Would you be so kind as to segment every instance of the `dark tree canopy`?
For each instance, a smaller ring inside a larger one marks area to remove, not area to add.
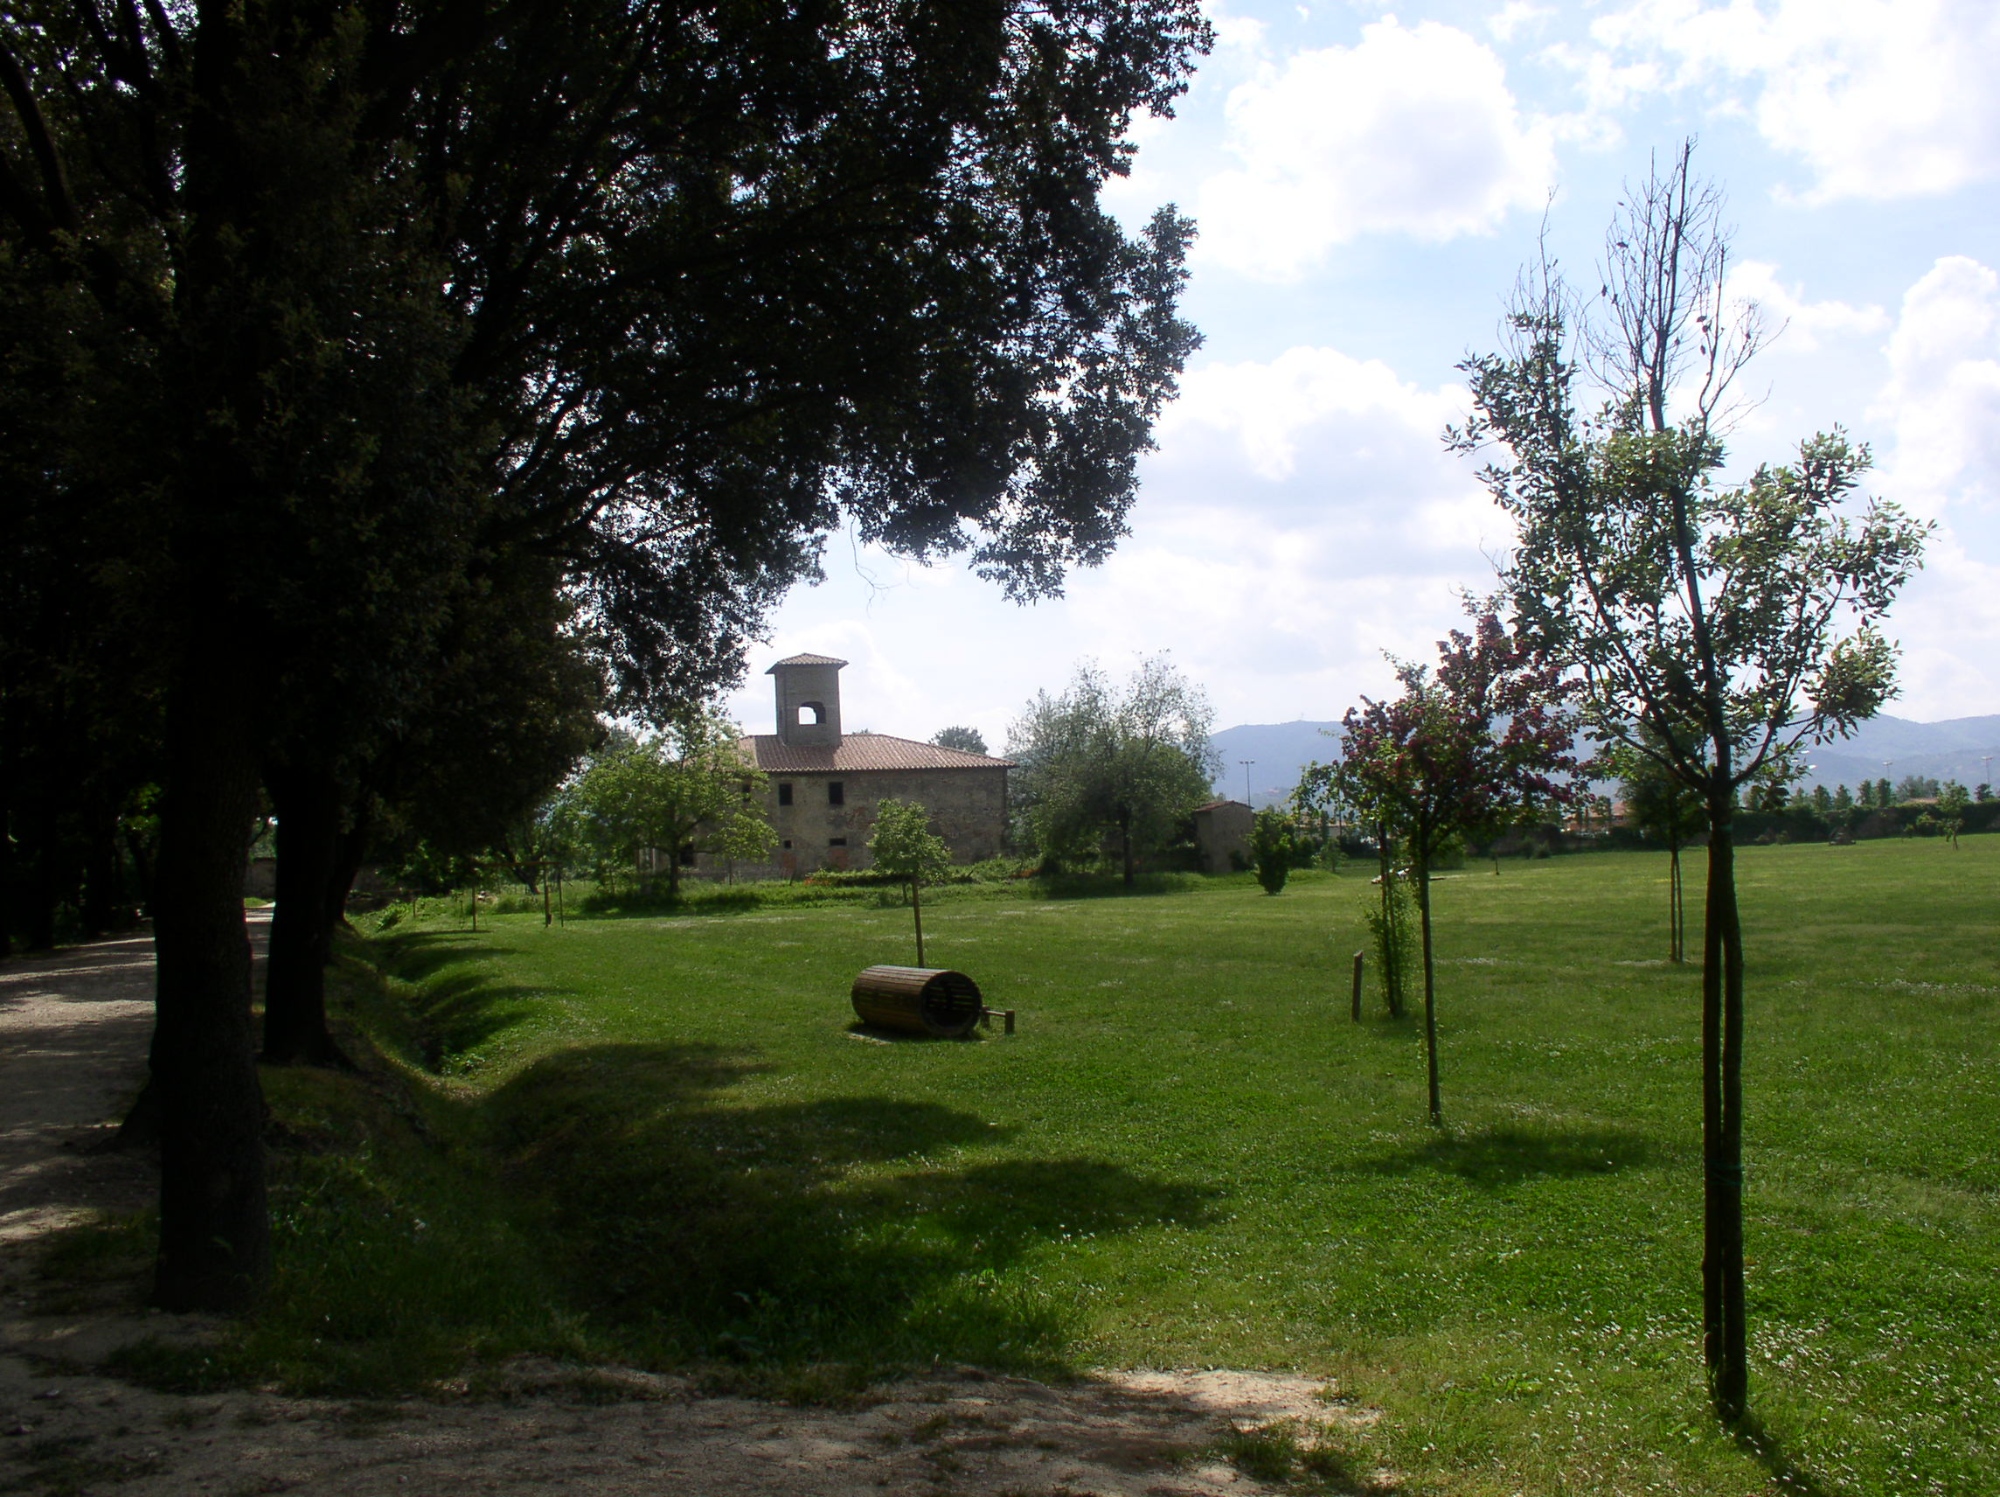
[[[1194,0],[907,7],[875,0],[785,6],[633,0],[190,0],[26,0],[0,21],[8,110],[0,137],[0,269],[45,362],[64,362],[71,390],[25,438],[53,505],[84,495],[123,509],[88,560],[115,591],[94,662],[155,684],[160,711],[159,1030],[153,1051],[163,1110],[162,1301],[182,1306],[242,1303],[268,1265],[239,879],[242,829],[268,775],[309,781],[314,804],[399,746],[455,678],[448,656],[488,596],[541,557],[564,620],[624,709],[662,720],[733,675],[769,604],[815,565],[821,536],[844,516],[866,538],[915,556],[959,553],[1018,598],[1048,594],[1122,535],[1139,456],[1196,336],[1176,314],[1190,224],[1168,208],[1130,237],[1098,206],[1099,187],[1126,164],[1132,115],[1168,110],[1210,34]]]

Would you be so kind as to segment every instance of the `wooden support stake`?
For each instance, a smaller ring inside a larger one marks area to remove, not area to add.
[[[1015,1010],[1003,1010],[1004,1034],[1011,1035],[1015,1033]]]
[[[1357,950],[1353,955],[1352,975],[1351,1019],[1355,1022],[1359,1022],[1361,1018],[1363,985],[1364,979],[1364,952]]]

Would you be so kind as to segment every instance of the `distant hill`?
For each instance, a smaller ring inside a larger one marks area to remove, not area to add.
[[[1925,724],[1883,715],[1861,725],[1853,737],[1816,747],[1805,756],[1815,768],[1804,783],[1855,786],[1863,779],[1878,779],[1886,775],[1897,781],[1910,774],[1956,780],[1970,787],[1993,778],[1981,756],[2000,760],[2000,716],[1967,717]]]
[[[1235,726],[1212,734],[1210,741],[1223,765],[1215,787],[1219,795],[1241,801],[1245,792],[1244,759],[1254,761],[1248,772],[1253,807],[1287,802],[1307,763],[1331,761],[1339,752],[1338,732],[1339,723],[1299,721],[1284,724]]]
[[[1959,781],[1969,787],[1993,779],[1982,755],[2000,762],[2000,714],[1923,723],[1883,715],[1862,725],[1853,737],[1818,747],[1804,757],[1815,768],[1802,783],[1855,787],[1864,779],[1875,780],[1886,774],[1896,781],[1912,774]],[[1223,764],[1216,786],[1218,795],[1241,800],[1245,789],[1244,759],[1254,761],[1250,768],[1251,804],[1258,807],[1286,801],[1307,763],[1329,761],[1338,754],[1338,722],[1302,722],[1234,726],[1212,734],[1211,742]]]

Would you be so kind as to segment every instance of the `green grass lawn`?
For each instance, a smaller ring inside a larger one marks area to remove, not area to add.
[[[1154,896],[1059,899],[976,889],[926,906],[931,961],[973,973],[993,1006],[1019,1010],[1019,1034],[964,1043],[886,1042],[852,1033],[847,986],[865,964],[911,959],[907,911],[854,905],[542,925],[539,915],[502,916],[476,934],[406,923],[367,948],[393,980],[373,992],[350,972],[362,1027],[428,1066],[402,1093],[317,1074],[272,1074],[279,1111],[303,1143],[280,1169],[281,1288],[236,1355],[299,1385],[368,1387],[524,1348],[669,1365],[740,1366],[748,1377],[962,1361],[1055,1374],[1098,1365],[1304,1368],[1386,1411],[1361,1450],[1406,1473],[1406,1490],[1465,1494],[1792,1491],[1864,1494],[2000,1491],[2000,1079],[2000,838],[1747,849],[1740,864],[1749,964],[1747,1179],[1755,1437],[1724,1436],[1706,1413],[1699,1357],[1698,968],[1665,965],[1664,857],[1610,853],[1469,870],[1436,885],[1445,1129],[1426,1124],[1419,1023],[1347,1018],[1366,873],[1307,876],[1273,899],[1242,878]]]

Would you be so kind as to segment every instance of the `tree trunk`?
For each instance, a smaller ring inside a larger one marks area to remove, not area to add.
[[[41,793],[30,800],[31,810],[25,818],[27,862],[29,873],[27,892],[27,944],[30,951],[50,951],[56,943],[56,918],[58,903],[55,872],[56,850],[55,810],[50,780],[45,772],[37,777]],[[40,767],[46,772],[46,761]]]
[[[0,684],[0,960],[12,954],[14,918],[17,901],[15,843],[15,831],[20,819],[18,804],[18,757],[16,741],[16,719],[20,708],[9,678]]]
[[[1393,887],[1393,856],[1385,823],[1378,823],[1377,838],[1382,925],[1384,936],[1380,954],[1386,1002],[1392,1017],[1401,1018],[1404,1012],[1403,975],[1400,962],[1401,949]]]
[[[1670,963],[1679,964],[1685,961],[1685,924],[1682,876],[1679,841],[1675,836],[1670,842]]]
[[[331,932],[345,925],[347,904],[367,851],[372,821],[369,798],[364,792],[361,803],[353,812],[351,825],[341,832],[336,845],[332,875],[326,888],[324,919],[329,938],[327,947],[330,960]]]
[[[919,886],[919,880],[913,877],[910,884],[915,930],[917,957],[917,965],[920,969],[925,966],[925,957],[924,940],[921,921],[921,910]]]
[[[262,1059],[268,1063],[337,1064],[342,1058],[327,1028],[324,974],[331,946],[327,907],[338,849],[341,811],[338,782],[324,764],[289,765],[266,776],[277,817],[275,906],[271,926],[267,967]]]
[[[1123,884],[1128,891],[1135,886],[1135,870],[1129,813],[1119,818],[1122,848]]]
[[[1727,797],[1712,797],[1704,939],[1703,996],[1704,1125],[1704,1347],[1717,1414],[1731,1423],[1741,1418],[1747,1408],[1747,1362],[1742,1191],[1742,1117],[1743,967],[1741,927],[1733,874],[1733,806]]]
[[[1420,843],[1417,849],[1416,874],[1423,972],[1429,1115],[1434,1126],[1442,1123],[1437,1034],[1434,1000],[1434,975],[1428,856]]]
[[[269,1279],[270,1251],[262,1136],[264,1105],[253,1055],[250,1007],[250,953],[242,907],[244,834],[255,810],[258,780],[250,739],[251,682],[233,665],[241,642],[213,626],[195,638],[171,699],[167,732],[168,790],[163,802],[156,905],[157,1019],[151,1054],[153,1082],[159,1092],[162,1157],[159,1247],[153,1298],[168,1310],[237,1310],[251,1302]]]

